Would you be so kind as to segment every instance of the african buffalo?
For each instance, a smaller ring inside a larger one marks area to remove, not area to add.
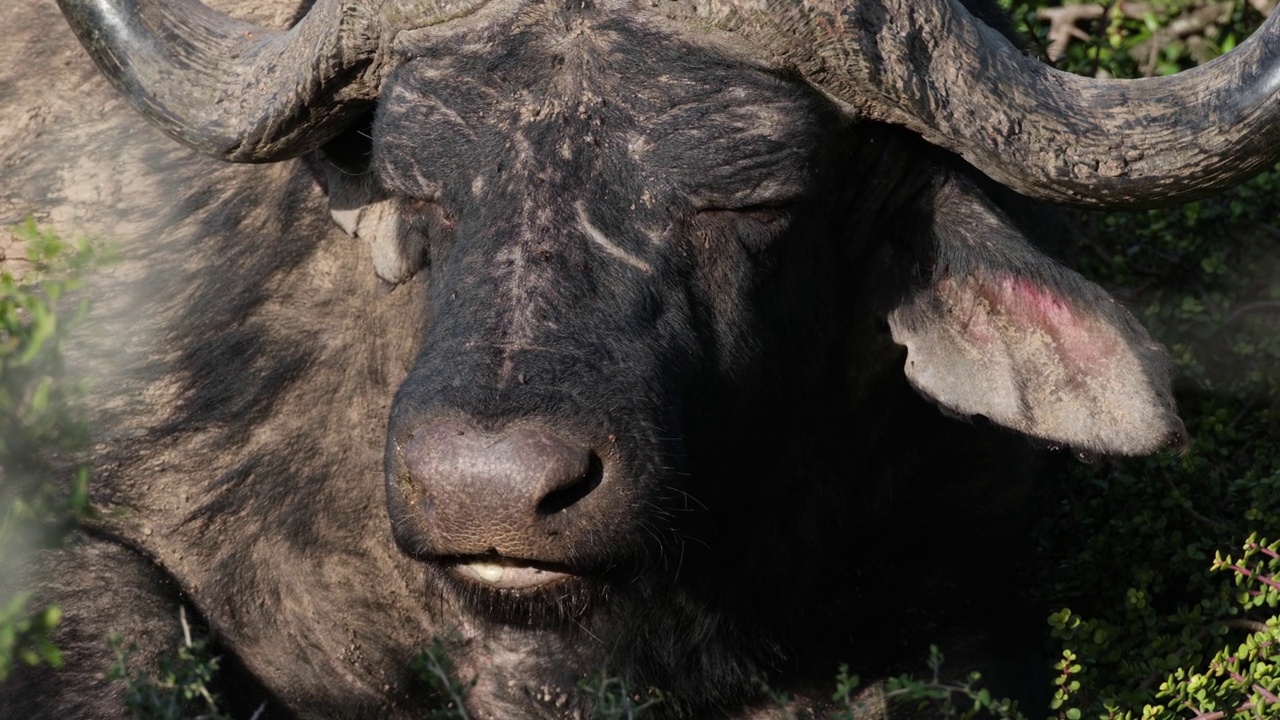
[[[88,228],[115,242],[122,260],[92,287],[97,316],[74,358],[93,382],[93,513],[78,544],[40,557],[32,572],[44,600],[62,605],[66,671],[28,671],[0,692],[0,717],[120,717],[120,688],[104,679],[110,633],[123,635],[145,665],[177,646],[180,607],[223,654],[223,688],[237,712],[275,717],[413,717],[431,705],[413,686],[410,660],[437,637],[447,644],[473,718],[563,717],[588,711],[575,689],[583,678],[605,671],[642,696],[657,689],[670,716],[768,717],[761,680],[818,712],[840,661],[870,678],[910,666],[937,642],[958,674],[978,667],[1000,688],[1034,699],[1041,667],[1021,625],[1010,563],[1025,521],[1022,500],[1047,445],[1100,454],[1147,454],[1182,442],[1163,351],[1112,298],[1045,254],[1036,209],[1013,194],[1098,208],[1176,202],[1235,183],[1278,159],[1275,18],[1256,39],[1204,69],[1169,78],[1121,84],[1067,76],[1037,63],[954,0],[317,0],[312,8],[281,0],[58,0],[65,18],[123,100],[106,88],[47,3],[7,3],[0,16],[15,35],[0,44],[0,216],[38,212],[66,230]],[[973,1],[974,13],[998,26],[997,11]],[[125,102],[185,147],[160,138]]]

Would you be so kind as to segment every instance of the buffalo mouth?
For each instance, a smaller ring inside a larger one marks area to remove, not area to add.
[[[480,557],[478,558],[464,558],[449,566],[448,570],[463,580],[476,583],[483,587],[501,591],[519,591],[534,590],[558,583],[572,582],[577,576],[566,567],[517,559]]]
[[[464,609],[475,616],[500,624],[530,627],[578,623],[608,598],[608,585],[603,577],[583,574],[565,565],[518,558],[487,556],[440,557],[427,562],[430,584],[446,587]]]

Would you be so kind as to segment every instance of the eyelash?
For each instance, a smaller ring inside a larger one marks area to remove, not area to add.
[[[788,226],[791,216],[783,206],[754,206],[734,209],[715,209],[700,211],[694,216],[691,230],[697,235],[702,235],[705,242],[712,235],[718,235],[727,231],[733,233],[733,240],[747,253],[759,261],[767,261],[776,240]]]
[[[749,218],[766,227],[783,224],[791,218],[784,208],[768,206],[760,206],[760,207],[740,209],[732,212]]]
[[[442,232],[451,232],[457,224],[453,216],[446,212],[438,202],[432,200],[416,199],[408,199],[401,204],[401,214],[406,220],[411,228],[427,237],[431,237]]]
[[[415,198],[401,200],[399,209],[401,219],[421,244],[422,253],[419,267],[428,269],[431,265],[432,249],[438,249],[440,242],[448,242],[457,222],[437,201]]]

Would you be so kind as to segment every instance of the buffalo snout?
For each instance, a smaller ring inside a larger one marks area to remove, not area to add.
[[[547,563],[565,563],[583,554],[583,548],[617,499],[606,481],[609,474],[606,461],[589,445],[542,426],[520,425],[493,432],[477,430],[455,422],[443,420],[414,432],[403,448],[403,466],[392,476],[388,492],[396,538],[402,549],[419,558],[467,562],[467,558],[484,557]]]

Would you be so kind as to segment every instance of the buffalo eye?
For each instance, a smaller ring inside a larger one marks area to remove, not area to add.
[[[406,198],[399,203],[400,219],[408,235],[421,243],[422,253],[421,267],[429,267],[433,247],[438,248],[441,243],[451,242],[456,223],[455,217],[446,211],[437,201],[418,198]]]
[[[456,224],[455,219],[441,207],[438,201],[414,198],[404,200],[400,207],[402,216],[413,230],[427,234],[448,232],[452,231]]]
[[[696,244],[706,246],[717,246],[730,239],[757,262],[768,264],[775,252],[776,242],[790,225],[791,216],[785,206],[760,205],[733,209],[710,209],[700,211],[694,215],[690,224],[690,234]]]

